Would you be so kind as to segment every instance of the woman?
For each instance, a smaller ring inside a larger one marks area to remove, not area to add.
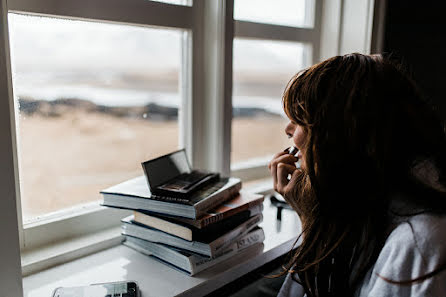
[[[277,153],[269,165],[275,188],[299,214],[302,221],[302,244],[298,246],[284,273],[289,273],[278,296],[377,296],[446,296],[446,139],[444,129],[431,107],[421,96],[413,81],[395,64],[379,55],[350,54],[331,58],[296,74],[288,84],[283,97],[284,110],[291,121],[284,130],[299,150],[297,157],[285,152]],[[300,158],[301,167],[297,168],[295,164]]]

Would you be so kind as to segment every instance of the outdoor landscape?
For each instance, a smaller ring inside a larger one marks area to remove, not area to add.
[[[9,14],[14,93],[16,100],[16,119],[23,219],[29,221],[51,212],[100,199],[99,190],[143,173],[140,162],[178,149],[179,128],[178,116],[181,97],[179,83],[181,64],[181,39],[183,31],[50,19]],[[231,163],[235,163],[257,157],[268,157],[287,146],[289,142],[283,131],[286,120],[281,109],[281,96],[288,79],[302,67],[303,44],[236,39],[234,43],[234,82]]]

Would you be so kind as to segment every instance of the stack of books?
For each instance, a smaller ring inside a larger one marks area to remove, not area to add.
[[[122,233],[125,237],[124,244],[140,252],[151,256],[160,261],[189,274],[193,275],[207,268],[215,265],[235,255],[245,249],[262,243],[265,237],[263,230],[258,225],[262,220],[263,196],[242,191],[240,178],[221,178],[204,186],[192,194],[191,199],[180,199],[173,197],[156,195],[152,194],[148,186],[145,176],[140,176],[101,191],[104,206],[132,209],[134,214],[122,220]]]

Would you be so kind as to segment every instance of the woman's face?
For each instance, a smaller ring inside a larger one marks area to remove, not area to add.
[[[285,129],[285,132],[288,137],[292,139],[293,142],[295,147],[300,150],[299,151],[297,157],[301,162],[302,167],[304,167],[302,161],[303,163],[303,155],[302,151],[305,141],[306,137],[306,133],[303,127],[297,124],[291,120],[287,125]]]

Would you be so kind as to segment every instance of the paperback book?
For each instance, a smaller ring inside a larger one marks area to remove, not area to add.
[[[217,181],[204,187],[196,192],[187,201],[183,199],[179,200],[173,197],[152,196],[146,181],[145,176],[139,176],[101,191],[103,198],[102,205],[112,207],[146,211],[175,216],[196,219],[205,214],[207,210],[214,208],[227,200],[232,198],[238,194],[241,188],[241,180],[233,177],[227,178],[221,178]]]
[[[227,232],[222,234],[217,233],[201,241],[189,241],[153,228],[148,227],[133,221],[133,215],[122,219],[122,233],[123,235],[135,237],[152,242],[164,244],[193,252],[209,257],[214,257],[232,243],[242,236],[246,234],[257,226],[263,219],[262,213],[254,216]]]
[[[206,257],[195,254],[188,251],[169,246],[163,244],[159,244],[126,235],[126,238],[124,244],[144,254],[152,256],[190,275],[194,275],[201,271],[217,264],[232,257],[243,250],[255,245],[263,242],[265,238],[263,228],[257,227],[237,240],[213,258]]]

